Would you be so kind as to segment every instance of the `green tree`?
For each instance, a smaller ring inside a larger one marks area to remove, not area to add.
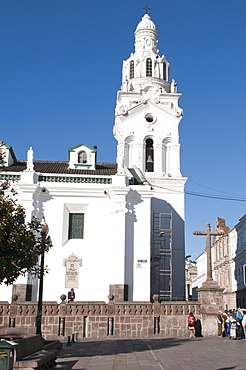
[[[50,239],[41,234],[41,224],[39,220],[33,217],[30,223],[25,223],[25,209],[19,204],[15,198],[15,193],[11,188],[10,183],[2,181],[0,187],[0,284],[4,283],[7,285],[12,284],[20,275],[24,275],[27,273],[32,273],[38,275],[40,272],[40,268],[38,264],[38,256],[45,252],[47,252],[52,245]],[[4,158],[2,149],[4,144],[0,142],[0,164],[4,165]]]

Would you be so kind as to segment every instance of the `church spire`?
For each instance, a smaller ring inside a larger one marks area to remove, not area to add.
[[[149,9],[147,5],[145,8],[146,12],[137,26],[134,34],[135,36],[135,52],[131,54],[130,58],[123,62],[122,77],[122,84],[121,91],[132,91],[139,92],[143,85],[147,83],[153,83],[161,89],[161,91],[168,93],[172,90],[169,81],[169,64],[165,56],[166,55],[160,56],[159,51],[157,47],[158,43],[158,33],[155,24],[147,12]]]
[[[133,168],[135,166],[145,173],[149,177],[180,177],[178,124],[182,117],[182,110],[179,106],[179,99],[181,95],[177,93],[177,83],[173,80],[172,85],[169,80],[169,64],[164,54],[161,57],[157,48],[158,38],[158,33],[155,24],[146,12],[137,26],[135,32],[135,52],[131,54],[129,58],[123,62],[122,75],[122,85],[120,90],[117,95],[117,100],[115,112],[116,118],[115,117],[114,135],[118,142],[117,154],[118,174],[124,174],[124,168]]]

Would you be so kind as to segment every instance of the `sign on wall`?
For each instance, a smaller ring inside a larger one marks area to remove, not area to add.
[[[65,277],[65,288],[78,288],[79,286],[79,267],[83,266],[82,265],[82,259],[79,259],[73,254],[63,260],[63,264],[66,268]]]

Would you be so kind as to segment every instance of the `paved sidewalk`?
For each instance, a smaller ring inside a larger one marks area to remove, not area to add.
[[[64,342],[63,347],[60,351],[58,361],[58,369],[110,370],[112,369],[123,370],[161,370],[165,369],[176,370],[180,369],[189,370],[246,370],[246,340],[231,340],[222,338],[203,338],[187,339],[170,338],[168,339],[114,339],[96,340],[86,339],[76,342],[69,346]]]

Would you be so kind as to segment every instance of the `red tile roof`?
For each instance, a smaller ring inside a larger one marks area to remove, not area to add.
[[[117,163],[96,163],[96,170],[78,169],[69,169],[69,162],[53,161],[34,161],[34,170],[38,173],[44,174],[45,173],[59,174],[92,175],[108,176],[115,175],[117,171]],[[26,160],[18,160],[12,165],[4,169],[4,172],[23,172],[26,168]]]

